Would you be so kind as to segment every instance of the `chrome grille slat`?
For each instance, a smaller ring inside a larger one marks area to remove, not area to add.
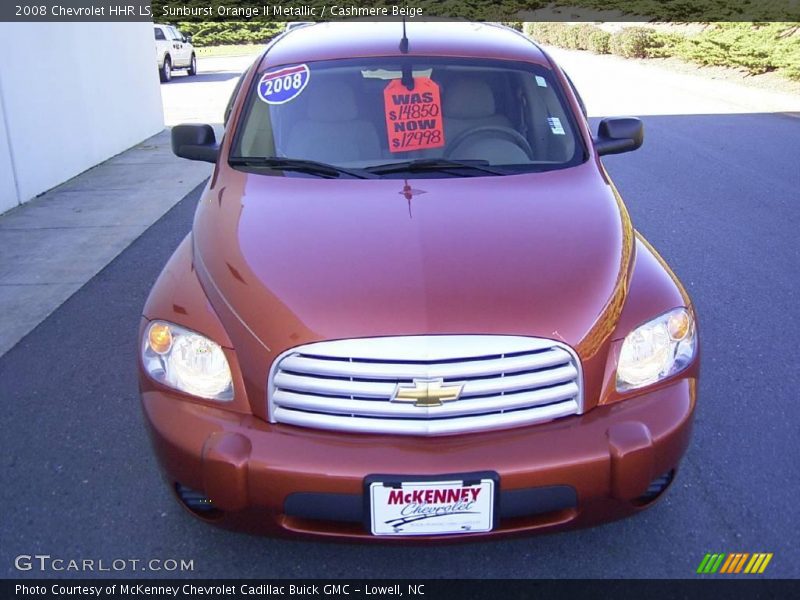
[[[577,410],[577,404],[574,400],[569,402],[550,405],[543,407],[504,413],[447,419],[383,419],[312,413],[281,408],[276,408],[276,422],[311,428],[362,433],[414,435],[448,435],[514,427],[533,424],[575,414]]]
[[[369,382],[352,381],[348,379],[325,379],[295,375],[280,371],[274,379],[274,383],[277,388],[303,392],[317,392],[328,395],[344,396],[345,397],[354,396],[384,398],[388,399],[394,391],[396,384],[391,383]]]
[[[582,409],[582,378],[579,360],[571,348],[553,340],[516,336],[465,335],[461,336],[405,336],[341,340],[309,344],[287,351],[276,359],[270,372],[268,406],[270,421],[305,427],[365,433],[386,433],[406,435],[443,435],[527,425],[579,413]],[[446,386],[461,385],[460,397],[436,406],[416,406],[413,399],[408,402],[391,401],[400,383],[403,389],[437,380]]]
[[[300,374],[305,373],[316,375],[370,379],[391,379],[440,378],[450,379],[463,374],[463,363],[432,364],[382,363],[334,360],[327,360],[309,357],[298,354],[284,358],[281,366],[282,370]],[[563,352],[551,350],[521,356],[476,360],[470,366],[470,373],[472,377],[496,375],[538,370],[562,364],[566,361]]]
[[[465,382],[461,396],[464,399],[474,396],[490,394],[509,393],[543,387],[573,381],[577,375],[577,370],[571,364],[555,369],[520,375],[510,375],[489,379],[473,380]]]
[[[504,396],[494,396],[448,403],[436,407],[422,408],[409,404],[366,400],[334,399],[318,396],[278,390],[275,394],[274,402],[277,406],[294,410],[345,415],[349,414],[373,417],[408,418],[417,419],[440,418],[455,416],[476,415],[498,412],[497,408],[502,401],[502,411],[517,410],[522,408],[538,406],[574,399],[578,391],[576,383],[572,381],[563,385]]]

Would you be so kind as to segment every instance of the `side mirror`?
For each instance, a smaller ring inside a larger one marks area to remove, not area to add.
[[[177,156],[185,159],[216,163],[219,151],[214,131],[210,125],[185,124],[173,127],[171,134],[172,151]]]
[[[644,138],[643,122],[639,119],[631,117],[604,118],[600,123],[598,129],[598,135],[593,142],[599,155],[617,154],[636,150],[642,145]]]
[[[184,36],[184,40],[182,40],[186,43],[191,43],[192,41],[192,36]]]

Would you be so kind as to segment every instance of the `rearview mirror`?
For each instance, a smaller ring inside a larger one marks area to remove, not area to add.
[[[218,157],[219,149],[213,128],[209,125],[184,124],[173,127],[171,134],[172,151],[177,156],[185,159],[216,163]]]
[[[632,117],[617,117],[603,119],[600,123],[598,129],[598,135],[593,142],[599,155],[617,154],[636,150],[642,145],[644,137],[643,123],[640,119]]]

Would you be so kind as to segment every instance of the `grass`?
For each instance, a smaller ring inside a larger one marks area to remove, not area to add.
[[[264,44],[232,44],[226,45],[200,47],[195,49],[198,57],[204,58],[213,57],[227,57],[251,55],[263,50]]]

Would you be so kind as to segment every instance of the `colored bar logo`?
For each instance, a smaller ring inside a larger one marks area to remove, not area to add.
[[[773,553],[730,553],[726,554],[722,553],[716,554],[707,553],[702,560],[696,571],[699,574],[762,574],[773,557]]]

